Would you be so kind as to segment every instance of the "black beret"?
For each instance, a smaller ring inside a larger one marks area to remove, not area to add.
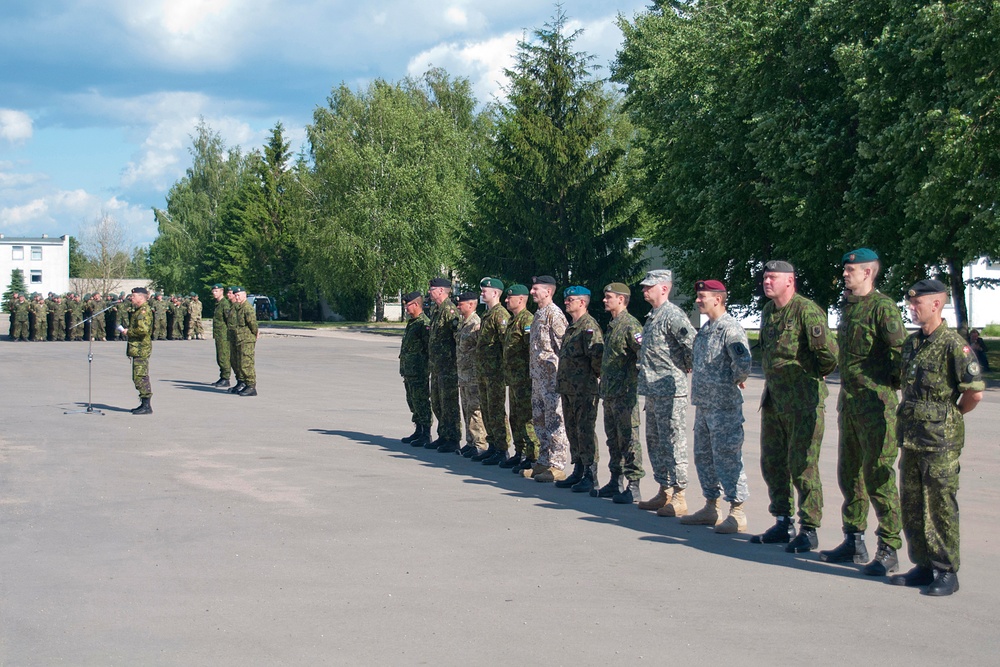
[[[421,291],[413,291],[402,296],[402,302],[404,305],[408,304],[413,301],[418,299],[422,299],[423,295]]]
[[[136,287],[131,290],[132,293],[140,293],[148,296],[148,290],[144,287]]]
[[[465,292],[458,296],[458,302],[467,301],[479,301],[480,295],[475,292]]]
[[[546,275],[540,276],[532,276],[532,285],[537,284],[556,285],[556,281],[554,277]]]
[[[766,272],[779,273],[794,273],[795,270],[792,264],[786,261],[778,260],[773,260],[766,263],[764,269]]]
[[[930,294],[947,293],[947,288],[944,283],[936,279],[926,279],[916,282],[907,292],[907,297],[912,298]]]
[[[429,287],[438,287],[451,288],[452,286],[451,281],[445,278],[434,278],[429,281]]]

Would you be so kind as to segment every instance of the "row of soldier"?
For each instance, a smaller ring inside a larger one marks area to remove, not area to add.
[[[44,300],[39,292],[26,296],[14,291],[6,305],[10,318],[9,338],[14,341],[40,341],[123,340],[117,325],[126,323],[132,307],[132,296],[123,292],[104,295],[98,293],[82,295],[72,292],[62,295],[51,293]],[[195,292],[185,297],[171,295],[165,299],[163,293],[156,293],[149,302],[153,316],[153,340],[199,339],[203,337],[202,304]]]
[[[429,285],[430,317],[424,313],[424,294],[415,291],[402,298],[409,318],[400,353],[400,370],[416,430],[402,441],[509,469],[525,477],[637,507],[692,525],[707,525],[724,534],[747,531],[744,503],[750,495],[742,457],[744,384],[752,365],[746,332],[726,310],[726,287],[717,280],[698,281],[695,303],[707,322],[696,331],[686,314],[669,300],[673,280],[670,270],[651,271],[639,285],[652,308],[643,326],[627,310],[631,289],[620,282],[605,286],[602,305],[612,318],[606,333],[588,312],[592,293],[581,285],[564,290],[565,315],[553,302],[557,289],[552,276],[533,276],[531,288],[484,277],[479,293],[462,293],[453,304],[450,281],[436,278]],[[843,256],[845,299],[837,342],[828,330],[826,312],[796,292],[793,266],[780,260],[766,264],[763,283],[767,303],[761,317],[760,346],[765,383],[762,399],[761,467],[776,524],[750,542],[784,544],[786,552],[800,553],[816,549],[823,502],[818,466],[825,421],[826,377],[840,365],[838,480],[845,499],[842,508],[844,542],[820,554],[822,561],[863,563],[866,576],[887,576],[898,570],[897,552],[905,529],[913,570],[890,578],[893,585],[926,586],[929,595],[949,595],[958,589],[957,459],[963,442],[962,415],[979,403],[984,388],[974,353],[942,320],[945,287],[936,280],[920,281],[908,293],[911,314],[921,329],[907,338],[898,306],[873,287],[880,268],[875,252],[861,248]],[[689,514],[686,499],[688,457],[686,415],[689,400],[696,407],[693,454],[705,506]],[[644,476],[637,395],[645,396],[647,450],[659,493],[644,502],[639,496],[639,480]],[[601,487],[597,481],[598,446],[595,432],[598,400],[602,400],[611,479]],[[870,561],[864,539],[870,504],[878,515],[878,548]],[[894,466],[901,446],[902,507]],[[799,530],[794,529],[795,492],[798,496]],[[431,440],[432,413],[438,420],[437,439]],[[526,309],[529,295],[538,306],[534,316]],[[480,298],[488,308],[481,319],[476,312]]]

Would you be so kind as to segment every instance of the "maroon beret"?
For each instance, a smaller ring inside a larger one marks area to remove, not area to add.
[[[721,281],[715,280],[703,280],[701,281],[697,281],[696,286],[696,291],[703,292],[727,292],[725,285]]]

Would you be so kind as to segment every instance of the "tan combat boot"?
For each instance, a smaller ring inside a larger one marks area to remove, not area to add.
[[[672,487],[664,485],[660,485],[658,493],[647,501],[640,501],[637,505],[638,509],[643,510],[656,511],[663,507],[671,500],[672,494]]]
[[[674,485],[671,500],[657,511],[657,516],[666,517],[679,517],[687,514],[687,506],[685,498],[685,490]]]
[[[535,463],[531,468],[522,470],[521,475],[526,478],[534,478],[538,474],[547,469],[547,467],[537,463]]]
[[[729,515],[724,521],[715,527],[715,532],[721,534],[745,533],[747,529],[747,522],[743,507],[743,503],[739,502],[732,502],[730,508]]]
[[[566,475],[564,471],[554,467],[542,467],[541,471],[534,475],[533,478],[536,482],[549,483],[566,479]]]
[[[701,525],[714,526],[718,523],[720,498],[707,499],[704,507],[693,514],[681,517],[680,523],[686,525]]]

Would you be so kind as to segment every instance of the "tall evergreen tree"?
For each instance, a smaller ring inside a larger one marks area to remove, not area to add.
[[[16,268],[12,270],[9,284],[7,290],[2,293],[2,306],[4,312],[10,312],[9,307],[12,294],[17,293],[23,295],[27,295],[27,288],[24,277],[23,270]]]

